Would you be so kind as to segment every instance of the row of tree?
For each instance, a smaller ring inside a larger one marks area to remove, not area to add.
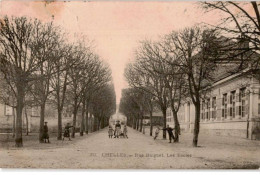
[[[105,121],[115,110],[115,94],[111,78],[111,71],[108,65],[99,58],[92,47],[91,43],[82,38],[75,38],[68,40],[69,36],[58,26],[54,25],[53,22],[44,23],[37,19],[30,19],[26,17],[9,17],[5,16],[0,22],[0,62],[1,88],[1,100],[6,104],[16,109],[15,138],[16,147],[20,147],[23,145],[22,136],[22,115],[23,111],[27,106],[31,107],[36,106],[40,106],[39,141],[43,143],[43,129],[45,116],[46,104],[54,104],[57,111],[58,120],[57,124],[58,130],[57,140],[62,140],[62,115],[64,112],[64,108],[71,107],[73,115],[73,128],[72,137],[74,137],[78,112],[80,108],[82,117],[80,132],[82,136],[84,131],[88,134],[88,115],[90,111],[98,121]]]
[[[226,13],[226,17],[222,19],[224,22],[217,26],[195,26],[178,31],[174,31],[164,36],[159,40],[155,41],[147,40],[142,41],[135,53],[135,62],[128,65],[125,71],[125,76],[131,89],[126,89],[121,98],[120,111],[133,120],[140,120],[142,125],[143,112],[149,112],[151,121],[150,134],[152,135],[152,123],[153,102],[159,107],[163,115],[163,127],[166,127],[166,115],[167,107],[171,109],[173,116],[175,128],[175,141],[179,142],[180,127],[178,117],[178,113],[180,105],[188,101],[194,104],[195,108],[194,134],[193,139],[193,146],[197,147],[200,124],[200,116],[201,102],[210,86],[216,79],[216,70],[218,70],[220,65],[231,63],[235,65],[233,71],[238,71],[249,65],[254,65],[253,69],[258,68],[260,59],[253,59],[251,56],[259,52],[260,19],[259,14],[259,3],[253,2],[244,3],[234,2],[202,2],[201,4],[205,10],[217,10]],[[166,139],[166,131],[164,131],[163,138]],[[233,25],[226,25],[233,21]],[[253,10],[256,14],[251,14]]]

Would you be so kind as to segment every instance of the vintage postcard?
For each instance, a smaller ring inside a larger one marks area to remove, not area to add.
[[[105,1],[99,0],[76,1],[1,0],[0,6],[0,168],[59,169],[260,169],[260,163],[260,2],[250,1],[149,1]]]

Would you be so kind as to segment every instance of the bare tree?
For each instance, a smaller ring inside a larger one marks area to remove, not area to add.
[[[140,95],[140,91],[140,90],[133,88],[127,88],[129,89],[124,89],[122,92],[122,97],[120,101],[119,112],[120,112],[127,116],[127,118],[131,120],[132,123],[132,127],[137,130],[140,130],[141,126],[140,126],[142,122],[139,121],[142,120],[140,114],[142,114],[142,109],[140,105],[141,96],[137,96]],[[138,90],[139,92],[137,92]]]
[[[171,57],[168,55],[166,56],[169,56],[160,63],[163,65],[159,66],[162,68],[159,70],[164,76],[165,80],[165,84],[168,89],[168,93],[169,101],[171,109],[173,115],[175,131],[175,142],[179,142],[180,128],[180,126],[178,116],[178,112],[182,103],[184,102],[186,97],[187,97],[187,91],[185,75],[182,71],[176,64],[179,64],[177,63],[173,63],[177,61],[175,57]]]
[[[57,110],[58,116],[58,132],[57,139],[60,140],[62,139],[62,115],[64,107],[66,104],[67,95],[66,95],[68,84],[70,83],[69,79],[68,81],[69,69],[77,64],[77,61],[73,60],[72,54],[73,55],[74,53],[73,46],[68,44],[63,44],[65,45],[58,45],[55,52],[54,53],[53,57],[58,59],[54,59],[53,66],[54,72],[51,77],[50,85],[52,90],[52,98]]]
[[[202,2],[198,3],[204,8],[205,12],[212,12],[221,14],[222,20],[217,24],[212,26],[222,34],[222,35],[227,37],[229,41],[227,47],[220,49],[224,51],[223,52],[222,57],[233,64],[236,62],[237,66],[238,65],[236,69],[232,70],[232,72],[241,72],[241,69],[250,68],[249,70],[244,72],[244,76],[255,76],[260,82],[260,75],[258,70],[260,64],[260,60],[258,55],[260,50],[260,16],[259,11],[260,3],[256,1],[240,2],[227,1],[223,2],[219,2]]]
[[[239,2],[227,1],[223,2],[219,1],[217,2],[201,2],[202,7],[207,11],[205,12],[212,11],[217,11],[222,13],[226,15],[222,18],[222,23],[217,24],[216,28],[221,30],[227,33],[237,39],[239,39],[242,35],[242,38],[246,41],[252,43],[247,47],[239,48],[245,52],[251,50],[258,50],[259,52],[260,46],[260,16],[259,9],[260,3],[255,1],[245,2]]]
[[[98,130],[101,128],[103,128],[108,125],[108,120],[111,115],[116,112],[116,101],[114,88],[112,84],[109,84],[105,85],[97,91],[95,93],[95,97],[92,102],[93,110],[93,114],[97,121],[96,125],[97,123],[96,129]]]
[[[90,64],[87,63],[92,61],[91,60],[89,57],[86,57],[86,49],[88,49],[84,47],[83,43],[78,43],[78,46],[74,49],[76,49],[76,51],[74,55],[74,59],[78,61],[78,64],[75,66],[70,68],[69,73],[69,78],[71,82],[69,85],[68,90],[69,97],[72,101],[73,115],[73,125],[72,138],[76,137],[75,136],[76,121],[77,117],[78,110],[82,101],[82,93],[84,92],[85,88],[86,87],[82,86],[85,78],[84,74],[86,69],[88,69]]]
[[[35,76],[39,70],[40,65],[48,59],[47,57],[40,59],[38,57],[34,52],[34,48],[35,36],[37,36],[37,27],[41,22],[35,19],[35,20],[28,19],[25,17],[7,17],[6,15],[0,23],[1,27],[0,34],[0,42],[1,52],[0,56],[1,58],[0,69],[3,75],[5,80],[12,91],[16,99],[16,122],[15,145],[19,147],[23,146],[22,135],[22,112],[24,107],[24,103],[27,90],[30,86],[30,82],[31,82],[38,78]]]
[[[91,58],[92,62],[88,69],[85,69],[84,80],[82,85],[85,89],[82,93],[82,117],[80,134],[82,137],[84,129],[85,126],[85,132],[88,133],[88,119],[89,105],[93,99],[94,101],[95,99],[94,94],[107,85],[108,82],[111,81],[111,72],[108,66],[102,61],[100,59],[97,54],[92,53],[88,56],[93,58]],[[85,123],[84,122],[85,114],[86,116]]]
[[[52,24],[54,23],[40,23],[40,22],[36,24],[35,30],[36,34],[33,37],[32,49],[32,53],[40,60],[41,64],[39,65],[39,69],[36,75],[38,79],[34,82],[35,84],[33,89],[34,99],[38,102],[36,102],[40,107],[40,119],[39,142],[43,144],[43,132],[45,113],[45,108],[48,98],[52,91],[50,89],[51,78],[55,73],[55,63],[58,62],[58,59],[61,59],[61,55],[56,54],[62,52],[56,50],[61,48],[60,44],[64,43],[64,39],[62,39],[63,32],[57,27]]]
[[[173,32],[167,36],[168,38],[168,48],[169,54],[174,54],[177,61],[172,63],[174,66],[178,66],[180,70],[184,73],[187,80],[189,95],[195,107],[195,120],[194,127],[193,146],[197,146],[198,142],[198,138],[200,125],[200,105],[203,92],[202,91],[205,87],[210,85],[210,84],[214,79],[214,72],[217,65],[215,61],[217,57],[218,40],[214,31],[206,30],[197,27],[187,28],[181,31],[177,32]]]
[[[151,97],[153,97],[157,100],[155,100],[158,104],[163,114],[163,118],[164,122],[163,123],[164,127],[166,127],[166,112],[169,104],[168,97],[168,90],[165,81],[164,75],[157,71],[159,67],[160,69],[160,65],[155,60],[162,56],[158,47],[152,47],[154,46],[151,42],[147,41],[144,41],[136,52],[136,62],[133,64],[128,65],[128,66],[125,71],[125,76],[130,86],[134,88],[138,88],[148,93],[150,93]],[[166,139],[166,131],[164,130],[163,134],[163,138]]]

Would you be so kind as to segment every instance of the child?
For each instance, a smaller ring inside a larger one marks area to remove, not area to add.
[[[124,137],[128,138],[127,133],[127,126],[125,124],[124,127],[123,131]]]
[[[154,140],[158,137],[159,131],[160,130],[159,126],[157,126],[155,132]]]
[[[70,136],[70,128],[74,126],[70,126],[70,123],[66,123],[68,124],[66,125],[64,130],[64,134],[63,141],[66,136],[69,140],[70,141],[71,141]]]
[[[108,129],[108,134],[109,138],[112,138],[113,134],[113,130],[114,131],[112,127],[110,125]]]

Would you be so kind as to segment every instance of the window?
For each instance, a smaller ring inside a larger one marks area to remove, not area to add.
[[[260,116],[260,102],[258,105],[258,113]]]
[[[245,90],[247,89],[243,88],[241,90],[240,88],[239,101],[241,102],[241,106],[239,106],[239,115],[243,117],[245,117],[245,115],[246,109],[245,111],[246,107],[246,99]]]
[[[4,110],[5,109],[4,113],[6,116],[10,116],[13,115],[13,108],[7,105],[5,105],[5,106]]]
[[[222,105],[222,116],[223,118],[227,118],[227,94],[223,94]]]
[[[201,110],[201,118],[203,121],[205,116],[204,115],[204,109],[205,103],[206,102],[202,101]]]
[[[230,100],[230,105],[231,103],[230,112],[230,116],[234,118],[235,118],[235,101],[236,103],[235,98],[235,91],[233,91],[232,93],[231,91]]]
[[[212,113],[212,118],[215,119],[216,119],[216,97],[213,97],[212,100],[212,110],[213,108]]]
[[[208,99],[207,102],[207,109],[206,118],[207,120],[210,119],[210,99]]]

